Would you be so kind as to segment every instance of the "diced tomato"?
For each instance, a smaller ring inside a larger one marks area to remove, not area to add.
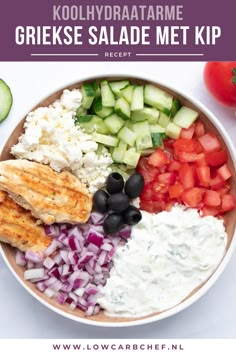
[[[148,157],[141,157],[139,160],[138,164],[137,169],[138,172],[143,175],[145,181],[145,185],[146,184],[150,182],[157,176],[159,172],[158,168],[157,168],[153,166],[148,163]]]
[[[197,155],[196,162],[196,166],[200,167],[204,166],[208,166],[207,159],[206,160],[206,155],[204,153],[200,153],[198,154]]]
[[[205,152],[210,153],[215,152],[221,150],[221,144],[217,137],[212,133],[210,132],[211,133],[207,133],[202,136],[198,138],[198,140],[202,146]]]
[[[219,192],[218,191],[210,190],[206,190],[203,200],[204,204],[208,206],[215,207],[216,207],[220,206],[221,202],[221,196]]]
[[[188,129],[182,128],[180,134],[180,138],[192,139],[193,136],[195,131],[195,124],[192,124]]]
[[[167,155],[162,149],[158,148],[156,151],[149,156],[148,161],[149,164],[156,167],[161,167],[168,163],[169,161],[169,159]]]
[[[152,198],[153,193],[152,186],[151,182],[145,185],[144,186],[144,187],[140,196],[141,199],[146,200],[151,200]]]
[[[143,210],[144,210],[150,213],[154,213],[154,206],[152,201],[150,200],[142,200],[141,198],[140,203],[140,209]]]
[[[165,209],[166,211],[170,211],[172,208],[174,204],[174,202],[170,201],[167,203],[166,202]]]
[[[175,154],[178,156],[179,153],[186,152],[195,152],[196,146],[196,141],[192,139],[180,138],[176,140],[173,145],[174,147]]]
[[[225,150],[220,150],[222,151],[213,152],[207,155],[207,162],[212,166],[217,166],[222,165],[226,163],[228,159],[227,151]]]
[[[204,135],[205,133],[205,129],[203,123],[201,121],[197,120],[195,123],[195,131],[194,133],[198,138]]]
[[[165,151],[166,150],[171,150],[169,151],[173,150],[173,145],[175,141],[175,139],[164,139],[163,143]]]
[[[181,165],[181,163],[179,161],[175,160],[171,160],[168,165],[167,168],[167,170],[171,172],[174,171],[178,171],[180,169]]]
[[[171,185],[175,183],[176,177],[175,173],[171,172],[165,172],[167,173],[160,174],[157,176],[157,180],[161,183],[165,184],[166,185]]]
[[[200,202],[201,202],[203,197],[204,191],[202,188],[195,187],[184,191],[181,196],[181,198],[184,204],[186,204],[186,205],[194,208],[199,206]]]
[[[204,205],[201,209],[201,215],[204,216],[214,216],[218,215],[220,211],[219,208],[215,207],[206,206]]]
[[[225,164],[218,169],[217,170],[217,174],[225,181],[229,179],[232,175],[231,172],[228,167],[227,164]]]
[[[225,181],[218,175],[215,176],[215,177],[211,179],[209,185],[210,183],[210,188],[214,190],[218,190],[218,189],[223,187],[225,185]]]
[[[182,184],[177,182],[173,185],[169,187],[169,195],[171,199],[175,199],[179,198],[182,194],[184,190],[183,186],[182,185]]]
[[[180,182],[183,186],[184,190],[185,189],[193,188],[195,185],[195,172],[193,166],[191,166],[187,163],[184,163],[181,167],[179,171],[179,178]]]
[[[217,192],[222,196],[228,193],[230,189],[230,186],[228,185],[224,185],[224,187],[218,189]]]
[[[224,212],[232,210],[235,208],[235,199],[233,195],[231,194],[226,194],[222,196],[221,212],[222,211]]]
[[[207,166],[196,167],[196,172],[199,183],[199,185],[207,187],[207,185],[208,187],[211,179],[210,170],[211,169]]]
[[[197,156],[198,156],[196,152],[185,152],[183,151],[178,153],[178,157],[180,162],[195,162],[197,160]]]

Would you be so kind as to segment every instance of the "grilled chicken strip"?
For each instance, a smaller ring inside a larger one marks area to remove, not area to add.
[[[69,223],[73,224],[80,223],[85,223],[89,218],[92,207],[92,198],[87,189],[78,179],[68,171],[64,171],[60,173],[54,171],[48,166],[38,163],[21,159],[23,160],[9,160],[0,162],[0,190],[6,191],[14,201],[26,209],[29,209],[34,217],[49,225],[56,222],[61,223]]]
[[[52,240],[53,239],[45,234],[43,226],[36,225],[36,220],[31,214],[31,212],[24,209],[13,201],[5,192],[0,191],[0,241],[8,243],[24,252],[31,250],[35,252],[42,252],[48,247]]]

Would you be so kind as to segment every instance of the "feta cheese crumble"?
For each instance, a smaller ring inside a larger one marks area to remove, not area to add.
[[[11,152],[16,158],[26,159],[49,165],[53,169],[58,172],[65,170],[69,170],[79,178],[84,184],[88,186],[89,191],[93,193],[104,185],[107,177],[111,171],[112,158],[105,146],[97,155],[98,144],[92,140],[91,136],[87,134],[78,126],[74,125],[74,118],[76,111],[81,105],[82,99],[82,95],[79,89],[72,90],[64,90],[60,98],[48,107],[40,107],[29,113],[24,124],[25,132],[20,137],[18,143],[12,147]]]

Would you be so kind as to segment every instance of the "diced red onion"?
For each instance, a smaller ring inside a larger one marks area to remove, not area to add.
[[[100,223],[104,220],[105,217],[104,214],[103,214],[96,212],[92,212],[90,216],[90,217],[92,224],[96,225]]]
[[[22,266],[26,266],[27,262],[26,257],[25,259],[25,255],[22,251],[18,250],[16,252],[16,264]]]
[[[46,257],[43,263],[44,267],[48,268],[46,269],[51,269],[55,264],[55,262],[52,258],[48,257]]]
[[[101,247],[103,242],[103,238],[104,238],[102,234],[93,232],[92,230],[90,233],[89,231],[87,238],[87,242],[92,243],[99,247],[99,248]]]
[[[27,280],[36,278],[40,278],[39,279],[43,277],[45,272],[44,268],[36,268],[34,269],[29,269],[24,272],[24,279]]]
[[[99,312],[100,307],[97,303],[97,299],[101,290],[105,284],[112,266],[112,256],[114,255],[116,248],[125,243],[130,233],[130,226],[113,236],[105,235],[102,226],[105,215],[92,212],[89,223],[81,225],[57,224],[49,226],[45,226],[45,232],[52,237],[52,241],[50,245],[44,253],[44,260],[40,254],[32,252],[25,254],[20,251],[16,253],[16,259],[19,265],[26,266],[27,270],[25,272],[26,278],[35,283],[38,290],[45,293],[49,297],[55,297],[60,305],[68,303],[71,310],[72,309],[78,308],[86,312],[87,315],[95,315]]]

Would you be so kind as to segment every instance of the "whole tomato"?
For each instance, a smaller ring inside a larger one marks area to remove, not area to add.
[[[205,64],[204,73],[204,81],[207,88],[212,95],[221,103],[230,107],[236,107],[236,62],[209,62]]]

